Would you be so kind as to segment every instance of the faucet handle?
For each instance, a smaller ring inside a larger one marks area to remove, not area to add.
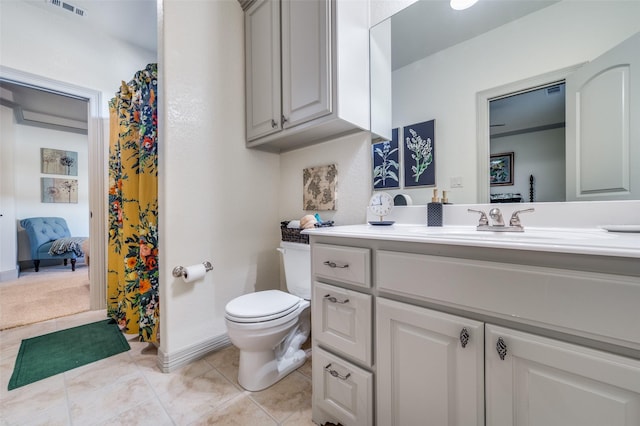
[[[480,210],[468,209],[468,212],[472,212],[479,213],[480,215],[478,226],[487,225],[488,225],[489,222],[486,213]]]
[[[529,209],[518,210],[513,212],[511,217],[510,220],[510,226],[521,226],[520,218],[519,217],[519,213],[523,213],[534,212],[535,208],[527,208]]]

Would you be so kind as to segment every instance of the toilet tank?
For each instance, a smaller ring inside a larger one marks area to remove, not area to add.
[[[286,284],[288,292],[306,300],[311,300],[310,257],[310,246],[307,244],[287,242],[281,242],[279,251],[281,252],[283,260]]]

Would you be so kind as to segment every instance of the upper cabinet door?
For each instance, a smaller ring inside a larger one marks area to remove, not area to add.
[[[640,157],[640,126],[633,124],[633,117],[637,117],[640,111],[640,32],[598,58],[585,65],[566,79],[567,106],[566,115],[567,201],[578,200],[636,199],[640,198],[640,169],[630,167],[631,159]]]
[[[284,129],[332,113],[331,99],[331,47],[330,8],[332,3],[328,0],[312,0],[308,1],[282,0],[282,7],[282,124]]]
[[[281,116],[280,21],[280,2],[276,0],[259,0],[245,13],[246,98],[247,140],[251,140],[277,132],[281,130]]]

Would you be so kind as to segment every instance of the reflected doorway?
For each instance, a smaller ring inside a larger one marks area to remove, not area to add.
[[[560,202],[565,201],[565,183],[566,179],[565,152],[565,81],[557,81],[541,86],[492,98],[489,102],[489,150],[493,166],[490,172],[490,203],[518,202]],[[508,164],[502,164],[503,158],[508,158]],[[496,179],[497,173],[504,180]]]

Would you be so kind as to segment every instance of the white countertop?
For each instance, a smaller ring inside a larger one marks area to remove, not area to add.
[[[475,226],[455,226],[429,227],[425,225],[405,224],[395,224],[390,226],[350,225],[310,229],[302,232],[309,234],[334,237],[367,239],[453,245],[490,248],[523,250],[634,258],[640,258],[640,232],[612,232],[598,228],[555,228],[525,227],[525,232],[511,232],[477,231]]]

